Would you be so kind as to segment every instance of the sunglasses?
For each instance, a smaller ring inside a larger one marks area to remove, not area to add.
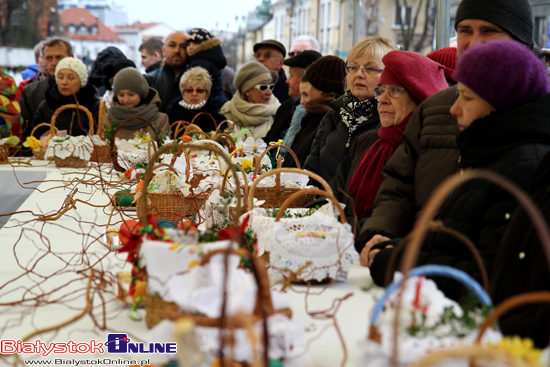
[[[291,51],[289,52],[288,53],[289,57],[293,57],[302,52],[300,51]]]
[[[188,88],[183,91],[188,94],[193,94],[191,93],[196,92],[198,94],[202,94],[206,92],[206,90],[202,89],[198,89]]]
[[[266,92],[268,88],[272,91],[274,90],[274,86],[276,86],[272,83],[273,84],[259,84],[254,86],[254,87],[262,92]]]

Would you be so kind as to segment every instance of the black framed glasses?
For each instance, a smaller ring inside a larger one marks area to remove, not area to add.
[[[374,94],[377,99],[381,96],[387,91],[390,97],[394,99],[396,99],[400,97],[405,91],[404,87],[392,86],[384,87],[380,85],[380,86],[375,87],[373,90]]]
[[[263,55],[264,59],[269,59],[272,57],[276,56],[275,54],[270,51],[265,52],[261,52],[257,51],[259,52],[254,53],[254,55],[253,55],[256,60],[260,59]]]
[[[273,84],[259,84],[254,86],[254,88],[255,88],[261,91],[262,92],[266,92],[269,88],[272,92],[274,90],[274,86],[276,86],[272,83]]]
[[[361,71],[363,75],[370,74],[368,75],[374,76],[378,75],[384,70],[371,67],[348,66],[346,66],[346,67],[347,72],[351,74],[355,74],[359,72],[359,70]]]

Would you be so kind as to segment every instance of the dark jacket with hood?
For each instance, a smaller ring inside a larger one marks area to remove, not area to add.
[[[98,90],[98,95],[102,95],[106,92],[105,80],[106,76],[103,68],[107,65],[112,65],[121,60],[126,59],[126,57],[122,51],[116,47],[110,46],[101,51],[97,56],[92,65],[88,77],[88,83],[94,85]]]
[[[188,69],[199,66],[207,70],[211,77],[212,83],[212,87],[209,98],[209,102],[214,112],[218,112],[221,107],[228,100],[223,93],[222,70],[227,64],[227,62],[221,47],[222,39],[215,37],[196,45],[196,46],[192,53],[188,53]]]
[[[392,238],[404,237],[411,229],[417,215],[435,188],[445,179],[457,170],[458,152],[456,141],[456,136],[459,131],[456,118],[450,114],[450,108],[457,98],[457,87],[453,86],[430,97],[420,104],[411,117],[403,135],[403,142],[395,151],[383,170],[384,179],[376,198],[372,215],[364,224],[356,237],[355,246],[360,254],[366,242],[376,234],[380,234]]]
[[[343,107],[344,95],[329,103],[331,109],[323,118],[320,123],[316,134],[312,144],[310,153],[305,162],[304,168],[318,174],[329,183],[336,174],[336,170],[338,166],[349,154],[350,147],[346,147],[349,138],[348,128],[343,122],[339,111]],[[349,145],[352,146],[354,139],[368,131],[377,128],[379,124],[379,116],[375,108],[374,113],[371,118],[361,123],[353,133]]]
[[[24,133],[24,137],[29,136],[33,128],[31,127],[34,115],[40,105],[45,100],[46,93],[51,86],[55,86],[55,80],[48,75],[47,77],[41,80],[27,84],[23,89],[19,100],[21,111],[21,116],[24,120],[23,124],[27,127]]]
[[[275,114],[273,123],[268,133],[264,139],[267,142],[277,141],[284,138],[286,132],[289,128],[291,123],[294,112],[296,108],[300,103],[300,98],[295,99],[289,98],[285,102],[281,103]]]
[[[176,75],[173,68],[165,62],[163,67],[145,75],[145,77],[150,87],[158,91],[161,102],[159,110],[162,112],[166,112],[167,106],[175,99],[181,96],[181,93],[179,85],[180,79],[182,74]]]
[[[67,98],[61,96],[55,83],[46,92],[45,100],[39,106],[33,118],[32,126],[30,128],[29,133],[33,127],[43,122],[50,123],[53,115],[58,108],[64,105],[71,104],[77,104],[73,97]],[[73,136],[85,135],[89,132],[90,122],[87,115],[84,111],[75,109],[66,109],[59,114],[54,125],[60,130],[67,130],[67,134]],[[88,84],[82,88],[76,96],[79,104],[89,110],[95,119],[99,110],[100,101],[96,89],[92,84]],[[48,131],[48,127],[40,127],[33,136],[40,137],[44,132]]]
[[[523,189],[527,188],[541,160],[550,149],[550,95],[521,105],[509,106],[476,121],[457,135],[456,141],[460,151],[459,168],[483,168],[499,174],[515,183]],[[497,247],[497,229],[505,226],[517,203],[511,195],[490,182],[480,179],[467,181],[453,192],[443,206],[437,218],[447,227],[454,229],[468,237],[478,249],[488,271],[491,271]],[[448,265],[464,271],[480,281],[480,272],[469,250],[452,236],[439,232],[428,233],[416,264],[435,264]],[[377,254],[370,269],[375,284],[382,284],[392,249],[385,249]],[[452,280],[437,278],[438,287],[450,298],[459,299],[463,289]]]

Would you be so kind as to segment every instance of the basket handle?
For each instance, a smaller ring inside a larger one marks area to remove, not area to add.
[[[480,284],[469,275],[461,270],[449,266],[441,265],[424,265],[412,269],[408,274],[409,277],[416,276],[442,276],[454,279],[462,283],[472,291],[483,304],[490,306],[492,305],[492,301],[487,293]],[[379,315],[383,309],[384,304],[388,297],[398,289],[406,278],[404,276],[402,279],[391,283],[386,289],[383,295],[375,305],[371,316],[370,323],[371,325],[375,325]]]
[[[146,119],[140,116],[134,116],[126,119],[117,126],[111,138],[110,144],[111,154],[111,158],[113,165],[116,171],[123,172],[126,170],[118,164],[117,148],[115,142],[115,138],[117,134],[124,125],[128,122],[134,119],[140,120],[144,122],[153,130],[153,125]],[[157,145],[159,144],[158,139],[158,135],[157,137],[155,133],[156,142],[157,140]]]
[[[177,143],[171,143],[161,147],[156,151],[151,159],[151,162],[156,162],[162,154],[168,151],[179,150],[194,148],[199,148],[202,150],[207,150],[216,153],[218,157],[222,157],[228,164],[236,178],[237,172],[227,154],[223,151],[212,145],[208,144]],[[149,163],[144,175],[144,183],[141,192],[141,199],[139,203],[142,215],[141,219],[143,223],[147,223],[147,188],[152,178],[153,169],[153,165]],[[237,192],[237,201],[242,200],[241,195],[240,184],[237,179],[236,185],[237,187],[236,194]],[[240,216],[239,208],[237,208],[237,216]]]
[[[184,135],[195,134],[199,134],[206,138],[207,139],[211,139],[211,137],[207,134],[198,126],[193,124],[189,124],[185,129],[184,131]]]
[[[287,208],[297,197],[309,194],[321,195],[327,197],[331,202],[337,209],[339,211],[341,223],[347,223],[347,219],[345,214],[340,204],[332,193],[318,189],[303,189],[294,193],[287,198],[282,204],[279,210],[276,215],[275,222],[279,221]]]
[[[233,138],[229,134],[225,133],[217,133],[211,138],[214,142],[215,141],[220,138],[222,138],[224,142],[225,142],[229,143],[227,144],[229,148],[237,146]]]
[[[218,133],[219,130],[224,123],[226,123],[227,124],[229,129],[234,128],[235,128],[235,123],[232,121],[226,119],[220,122],[216,129],[216,133]],[[236,133],[236,128],[235,131]]]
[[[98,124],[97,135],[101,137],[99,138],[105,139],[104,126],[107,119],[107,117],[106,106],[105,101],[100,101],[98,116],[97,120]]]
[[[321,183],[325,191],[333,195],[332,190],[327,182],[323,178],[316,174],[310,171],[305,170],[296,168],[276,168],[278,169],[273,169],[262,174],[254,180],[253,184],[250,187],[248,197],[248,208],[253,208],[253,201],[255,189],[258,183],[264,178],[274,174],[279,174],[283,172],[289,172],[305,174]]]
[[[170,125],[170,130],[174,129],[174,133],[173,138],[176,139],[180,132],[181,132],[182,128],[188,126],[190,123],[187,121],[183,120],[179,120],[174,122]]]
[[[34,132],[35,133],[37,128],[44,126],[46,126],[51,127],[51,123],[48,123],[44,122],[35,126],[32,130],[30,134],[30,136],[34,136]],[[57,127],[54,126],[55,132],[56,130],[55,135],[59,131]]]
[[[74,109],[81,110],[87,115],[89,122],[89,135],[94,135],[94,120],[92,115],[90,111],[85,107],[79,104],[66,104],[57,108],[51,118],[51,125],[50,132],[51,136],[55,136],[54,130],[55,124],[57,119],[61,112],[67,109]],[[80,119],[78,122],[80,123]]]
[[[476,343],[480,343],[485,332],[497,319],[507,312],[517,307],[535,303],[550,303],[550,291],[537,291],[535,292],[529,292],[513,296],[498,304],[492,312],[488,316],[480,328],[476,339]]]
[[[220,190],[220,194],[224,193],[226,188],[226,184],[228,177],[229,173],[231,169],[229,166],[223,176],[222,184]],[[235,225],[238,226],[238,218],[240,217],[240,213],[247,210],[246,206],[245,208],[243,202],[237,202],[237,213],[239,214],[235,219]],[[244,180],[243,197],[247,197],[249,187],[248,186],[248,181],[246,176],[243,171],[238,170],[237,172],[241,172],[243,176]],[[236,181],[237,179],[238,181],[238,177],[234,176]],[[244,200],[244,198],[241,199]]]
[[[258,175],[261,168],[261,162],[263,158],[267,153],[269,151],[275,148],[283,148],[287,150],[293,158],[295,161],[298,169],[301,169],[301,166],[299,160],[296,155],[292,150],[292,149],[287,146],[280,144],[272,144],[267,147],[258,158],[258,164],[255,168],[254,172],[254,176]],[[279,168],[281,167],[276,167]]]
[[[194,116],[191,122],[191,124],[194,124],[194,122],[197,118],[198,116],[202,115],[206,115],[210,117],[214,123],[216,129],[214,130],[216,131],[218,130],[218,126],[217,122],[211,113],[206,112],[202,111],[204,112],[200,112]]]

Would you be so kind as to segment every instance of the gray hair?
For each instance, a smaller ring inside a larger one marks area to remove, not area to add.
[[[310,43],[311,44],[311,48],[310,49],[315,51],[320,52],[320,45],[317,39],[309,35],[301,35],[294,39],[293,43],[295,43],[299,41],[306,41]]]

